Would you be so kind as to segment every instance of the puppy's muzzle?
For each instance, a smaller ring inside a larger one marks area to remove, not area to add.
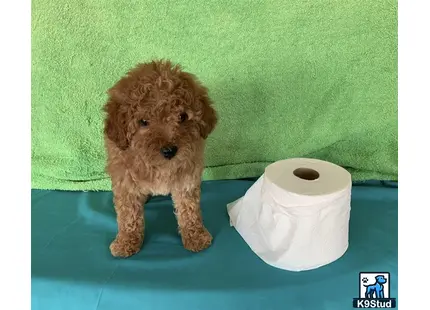
[[[160,151],[164,158],[169,159],[169,160],[173,158],[176,154],[178,149],[176,146],[163,146]]]

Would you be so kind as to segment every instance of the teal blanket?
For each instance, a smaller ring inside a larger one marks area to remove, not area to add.
[[[32,190],[31,257],[32,310],[253,310],[352,310],[353,298],[359,297],[359,272],[390,272],[390,296],[398,298],[397,256],[398,216],[397,189],[362,185],[353,187],[350,224],[349,247],[345,255],[335,262],[315,270],[295,273],[277,269],[266,264],[254,254],[233,227],[230,227],[226,204],[242,196],[254,182],[248,181],[209,181],[202,184],[202,208],[205,224],[214,237],[213,245],[201,253],[191,253],[184,249],[177,231],[177,225],[170,198],[156,196],[145,206],[146,220],[146,233],[144,246],[138,254],[127,259],[114,259],[109,252],[109,243],[115,238],[116,224],[111,192],[69,192]]]
[[[214,1],[194,0],[172,1],[146,0],[119,0],[115,1],[93,0],[33,0],[32,6],[32,188],[76,190],[109,190],[110,183],[104,170],[106,157],[103,145],[102,129],[103,115],[101,110],[106,98],[106,91],[120,76],[137,63],[155,58],[168,58],[194,73],[207,85],[220,117],[219,125],[208,141],[204,179],[239,178],[257,176],[273,161],[293,157],[313,157],[330,161],[348,168],[355,179],[397,179],[397,0],[317,0],[313,1],[295,0],[218,0]]]

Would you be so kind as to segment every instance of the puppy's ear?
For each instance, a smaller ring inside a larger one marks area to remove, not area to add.
[[[215,110],[212,106],[212,102],[208,95],[208,91],[194,75],[186,72],[181,72],[182,79],[185,80],[188,87],[192,89],[193,93],[192,97],[196,98],[197,106],[197,115],[198,123],[200,134],[203,139],[207,139],[209,135],[214,129],[217,124],[217,114]]]
[[[208,96],[207,97],[207,94],[200,98],[202,115],[201,120],[199,125],[200,129],[200,134],[203,139],[207,139],[209,135],[214,129],[217,124],[218,118],[217,119],[217,114],[213,107],[212,106],[212,102]]]
[[[124,150],[128,148],[130,142],[130,138],[128,134],[128,129],[130,118],[128,109],[122,105],[118,99],[110,98],[106,104],[104,110],[107,114],[105,121],[104,134],[112,141],[122,150]]]

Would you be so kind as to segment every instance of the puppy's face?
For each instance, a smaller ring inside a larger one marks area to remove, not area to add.
[[[122,151],[131,152],[149,164],[158,166],[178,161],[193,160],[197,151],[201,150],[202,142],[213,130],[217,122],[216,112],[212,107],[206,89],[196,79],[193,75],[181,71],[179,67],[172,66],[170,62],[151,62],[153,63],[139,65],[120,80],[109,90],[109,99],[105,107],[107,114],[105,125],[105,135]]]

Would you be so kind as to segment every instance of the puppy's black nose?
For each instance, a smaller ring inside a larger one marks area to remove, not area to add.
[[[166,159],[170,159],[174,157],[176,155],[178,148],[175,146],[166,146],[161,148],[161,153]]]

